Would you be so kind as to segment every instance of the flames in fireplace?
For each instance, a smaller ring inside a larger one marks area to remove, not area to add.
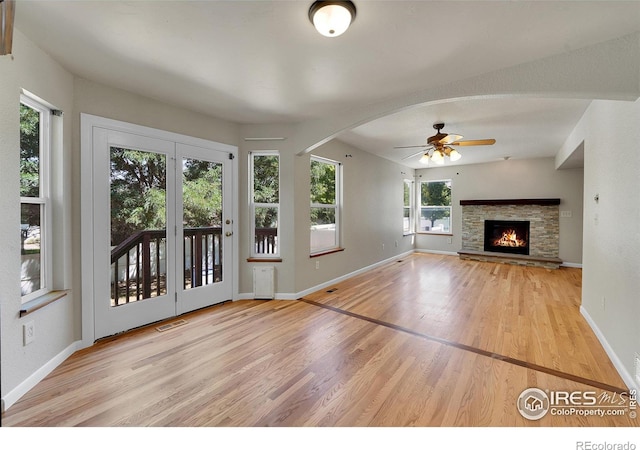
[[[501,252],[528,255],[530,247],[529,237],[530,225],[530,221],[506,220],[485,220],[484,250],[490,252]]]
[[[493,246],[500,247],[527,247],[527,241],[518,237],[516,229],[508,229],[503,231],[501,236],[493,241]]]

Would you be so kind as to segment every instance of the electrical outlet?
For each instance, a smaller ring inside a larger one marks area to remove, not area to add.
[[[602,299],[602,310],[606,310],[606,297],[603,296]]]
[[[35,340],[35,330],[34,323],[35,322],[31,321],[24,324],[23,325],[23,336],[24,346],[25,346],[31,343]]]
[[[399,245],[397,240],[395,240],[395,245],[396,249],[398,246]]]
[[[448,239],[447,237],[447,242],[448,244],[452,244],[452,239],[450,236]]]

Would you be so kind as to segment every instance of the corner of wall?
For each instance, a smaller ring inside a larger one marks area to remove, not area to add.
[[[640,390],[640,387],[632,375],[627,369],[605,337],[603,333],[589,314],[587,310],[584,306],[580,306],[580,311],[583,316],[591,328],[606,352],[617,371],[629,389],[635,389],[636,391]]]

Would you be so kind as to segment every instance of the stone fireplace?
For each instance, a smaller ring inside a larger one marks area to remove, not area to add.
[[[551,268],[558,268],[562,262],[559,258],[559,209],[560,199],[521,199],[501,200],[461,200],[462,210],[462,249],[458,252],[461,258]]]

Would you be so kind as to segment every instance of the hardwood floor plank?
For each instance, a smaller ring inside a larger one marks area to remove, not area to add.
[[[638,426],[638,420],[627,416],[559,416],[550,413],[536,422],[523,418],[515,408],[520,393],[531,386],[552,391],[590,391],[612,395],[625,387],[580,312],[580,269],[547,270],[460,260],[451,256],[415,254],[322,290],[297,301],[237,301],[181,316],[189,323],[158,334],[153,325],[100,341],[91,348],[76,352],[3,415],[4,426],[338,426],[477,426]]]

